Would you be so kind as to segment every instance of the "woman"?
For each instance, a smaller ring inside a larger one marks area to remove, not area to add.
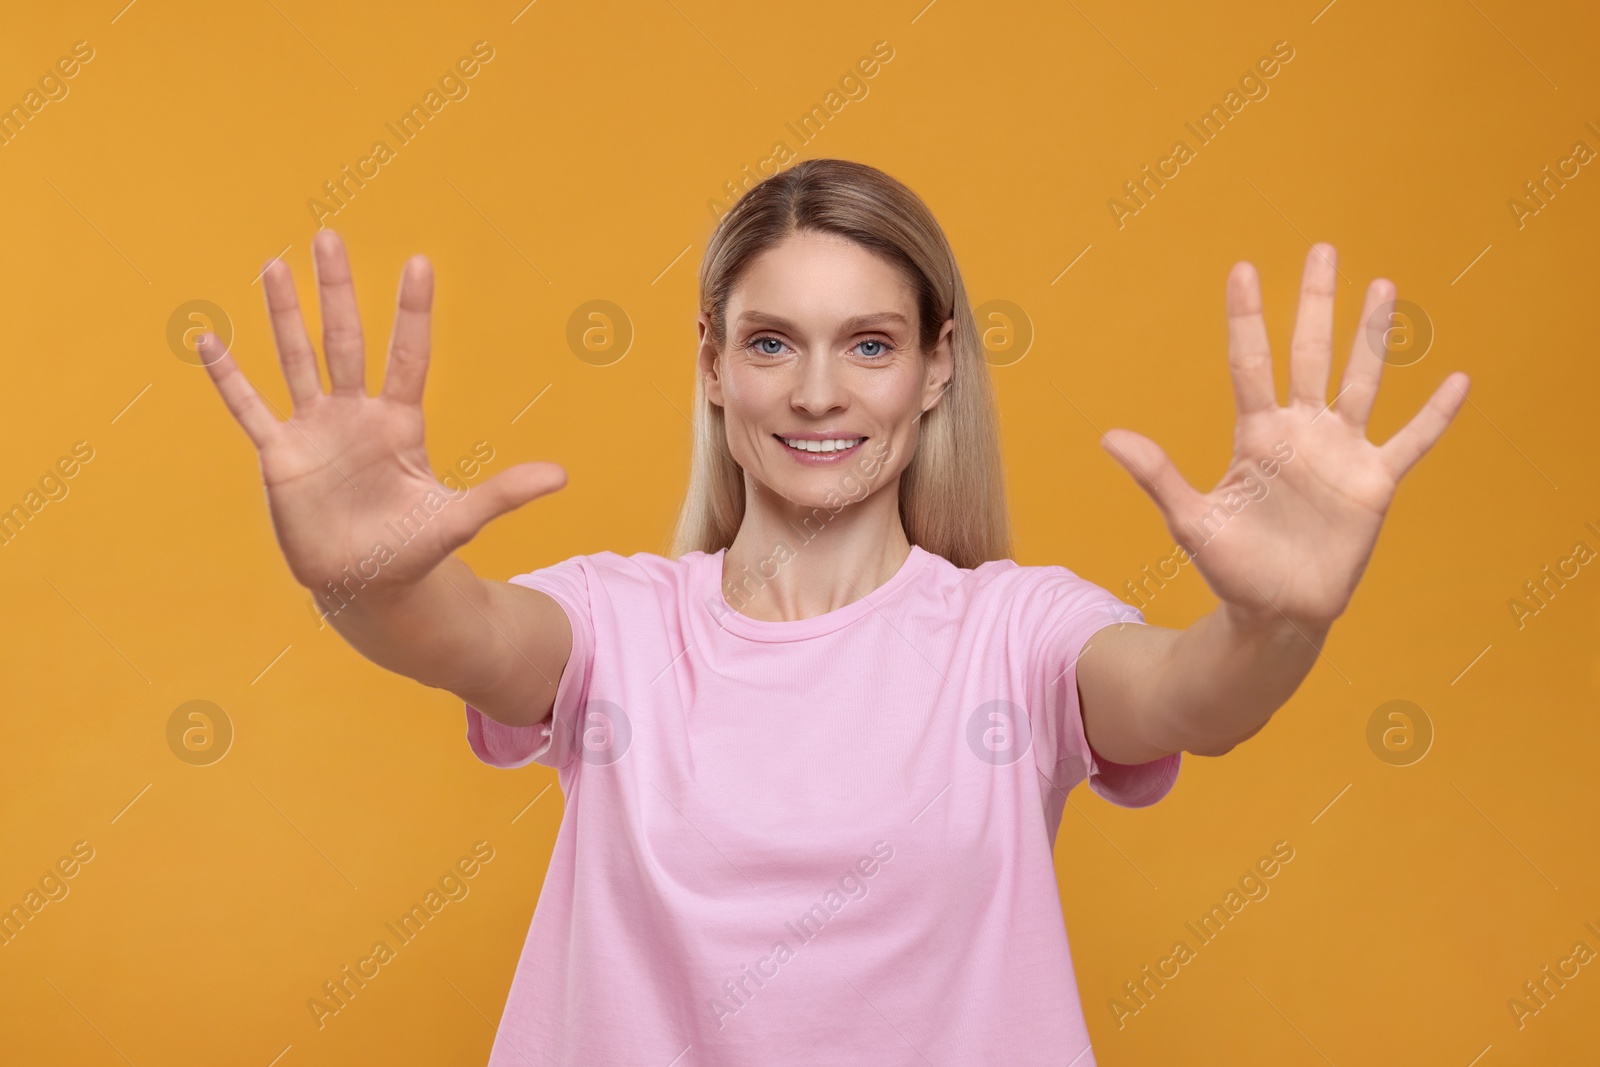
[[[429,354],[430,265],[419,255],[406,263],[382,395],[365,395],[361,335],[346,256],[331,231],[314,239],[331,393],[324,395],[285,264],[264,273],[268,309],[296,411],[286,423],[273,418],[212,335],[202,348],[211,378],[259,450],[275,531],[295,578],[325,598],[338,632],[372,661],[464,699],[472,751],[494,765],[557,767],[566,810],[490,1061],[499,1064],[1093,1064],[1054,878],[1053,846],[1066,795],[1078,781],[1126,808],[1153,804],[1173,786],[1182,752],[1218,756],[1256,732],[1299,685],[1360,576],[1399,478],[1438,438],[1465,398],[1466,376],[1452,375],[1407,426],[1379,448],[1363,437],[1382,367],[1382,331],[1360,330],[1335,403],[1327,407],[1334,282],[1333,249],[1318,245],[1308,257],[1292,352],[1290,405],[1277,406],[1255,272],[1242,263],[1229,276],[1230,361],[1239,411],[1232,464],[1210,494],[1190,488],[1152,440],[1116,429],[1102,443],[1145,487],[1221,603],[1183,631],[1145,624],[1139,612],[1063,566],[1023,567],[1011,561],[994,411],[975,324],[950,246],[926,206],[898,181],[859,163],[807,160],[755,186],[720,222],[702,260],[694,463],[673,557],[600,551],[499,582],[481,580],[453,553],[490,520],[566,483],[554,463],[523,463],[462,494],[434,479],[424,450],[420,402]],[[1394,288],[1383,280],[1369,287],[1362,321],[1371,322]],[[415,516],[403,546],[384,543],[400,515]]]

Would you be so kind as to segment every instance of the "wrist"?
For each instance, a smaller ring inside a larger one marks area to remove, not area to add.
[[[428,586],[434,582],[436,569],[418,578],[378,573],[369,578],[345,576],[343,581],[325,583],[321,590],[311,589],[322,611],[330,620],[336,616],[342,619],[367,619],[407,613],[412,602],[426,598]]]
[[[1247,606],[1222,600],[1215,613],[1230,632],[1251,643],[1310,640],[1319,647],[1331,628],[1333,620],[1292,620],[1270,604]]]

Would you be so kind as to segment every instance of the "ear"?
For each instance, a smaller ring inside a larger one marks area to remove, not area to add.
[[[717,348],[708,341],[709,318],[702,312],[698,320],[699,345],[697,359],[698,370],[703,382],[707,398],[714,404],[720,407],[724,405],[720,372],[720,360]]]
[[[952,343],[955,320],[951,318],[944,321],[938,340],[925,361],[926,373],[921,410],[925,413],[935,407],[946,391],[953,375],[953,360]]]

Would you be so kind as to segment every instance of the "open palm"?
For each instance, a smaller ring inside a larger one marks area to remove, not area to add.
[[[1452,372],[1403,428],[1379,447],[1366,439],[1366,424],[1379,387],[1387,330],[1367,327],[1394,297],[1394,285],[1382,279],[1371,283],[1341,387],[1332,405],[1326,399],[1332,355],[1336,268],[1333,247],[1314,245],[1307,258],[1291,348],[1289,403],[1278,406],[1257,274],[1248,263],[1237,264],[1228,279],[1229,360],[1237,408],[1232,461],[1216,487],[1204,494],[1189,485],[1155,441],[1127,429],[1110,430],[1101,442],[1157,503],[1173,536],[1189,551],[1212,592],[1246,618],[1326,625],[1344,611],[1371,555],[1381,525],[1401,478],[1437,441],[1465,401],[1469,380],[1463,372]]]
[[[342,586],[354,573],[361,587],[396,588],[422,578],[491,519],[565,484],[565,472],[552,462],[516,465],[471,490],[450,490],[434,476],[425,451],[421,402],[430,352],[432,269],[424,256],[412,256],[404,269],[382,393],[371,397],[366,392],[364,343],[347,255],[336,233],[323,229],[313,240],[331,393],[324,393],[288,266],[275,259],[261,276],[273,333],[294,409],[289,420],[277,419],[212,333],[202,336],[199,352],[218,391],[259,451],[260,466],[276,535],[292,574],[303,585],[321,593],[328,581]]]

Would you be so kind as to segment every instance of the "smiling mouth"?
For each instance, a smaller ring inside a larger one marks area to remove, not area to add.
[[[818,440],[814,439],[788,438],[775,434],[773,436],[792,451],[812,455],[830,455],[851,450],[865,441],[866,437],[835,438]]]

